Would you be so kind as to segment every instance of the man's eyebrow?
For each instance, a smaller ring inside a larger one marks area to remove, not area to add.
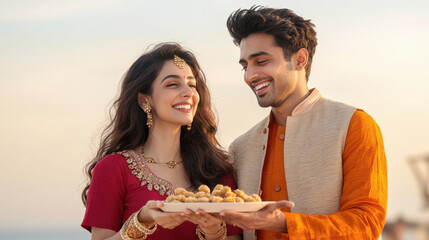
[[[161,83],[165,80],[169,78],[175,78],[179,79],[182,77],[178,75],[168,75],[162,79],[161,82]],[[193,80],[196,79],[192,76],[188,76],[187,79],[189,80]]]
[[[270,55],[269,53],[262,51],[255,53],[250,55],[248,59],[250,60],[256,57],[263,55]],[[248,62],[246,60],[242,59],[240,59],[239,62],[240,64]]]

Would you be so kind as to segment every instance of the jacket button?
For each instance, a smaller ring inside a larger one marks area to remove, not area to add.
[[[267,132],[267,128],[264,128],[263,133],[264,134],[268,133]]]
[[[263,150],[265,150],[265,145],[263,145]]]
[[[282,189],[281,188],[279,185],[276,185],[274,188],[275,191],[278,192]]]
[[[275,235],[275,236],[277,239],[281,239],[282,238],[282,234],[280,232],[276,232]]]
[[[284,140],[285,139],[285,135],[284,134],[280,134],[279,137],[280,140]]]

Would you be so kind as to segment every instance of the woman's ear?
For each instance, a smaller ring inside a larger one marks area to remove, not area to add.
[[[141,108],[143,108],[143,105],[147,104],[151,104],[149,102],[149,97],[147,95],[140,93],[138,93],[138,103]]]

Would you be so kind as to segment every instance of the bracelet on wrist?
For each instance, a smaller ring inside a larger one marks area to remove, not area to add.
[[[223,221],[220,228],[216,233],[210,234],[208,234],[203,231],[200,227],[201,226],[197,225],[196,230],[196,235],[197,235],[199,240],[203,240],[207,239],[204,237],[209,236],[215,236],[219,234],[222,230],[224,230],[223,234],[219,237],[215,239],[218,240],[225,240],[227,236],[227,230],[226,225]]]
[[[120,233],[121,238],[125,240],[143,240],[147,238],[147,235],[153,234],[156,231],[157,227],[157,223],[155,223],[155,225],[151,227],[147,224],[139,222],[138,218],[139,211],[131,215],[121,228]]]

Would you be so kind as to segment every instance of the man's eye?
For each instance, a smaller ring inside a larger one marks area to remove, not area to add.
[[[247,70],[247,66],[243,66],[242,70],[245,71]]]
[[[256,62],[259,64],[263,64],[269,61],[267,60],[264,60]]]

